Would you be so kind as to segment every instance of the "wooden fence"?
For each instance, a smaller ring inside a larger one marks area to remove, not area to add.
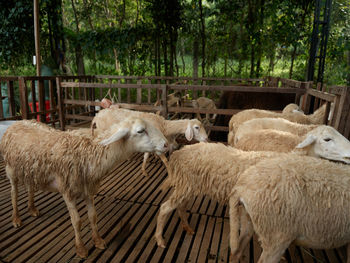
[[[216,102],[224,91],[229,91],[287,93],[295,94],[295,100],[299,105],[300,97],[305,94],[301,103],[302,109],[307,113],[311,113],[320,106],[323,102],[327,102],[327,111],[330,111],[331,102],[335,105],[332,117],[329,121],[325,119],[325,123],[332,125],[348,138],[350,138],[350,92],[348,87],[335,86],[329,87],[316,85],[316,88],[312,88],[312,83],[272,77],[250,79],[218,78],[165,77],[164,77],[150,76],[71,76],[49,77],[0,77],[1,86],[6,86],[6,94],[2,94],[0,89],[0,120],[27,119],[36,118],[40,121],[54,125],[58,125],[63,129],[67,125],[78,125],[82,122],[89,122],[96,113],[96,107],[100,107],[100,101],[105,97],[112,99],[122,108],[154,112],[160,112],[165,118],[174,113],[194,114],[198,113],[205,114],[234,115],[240,109],[224,109],[220,108],[212,110],[194,108],[183,105],[179,107],[167,107],[167,95],[175,91],[181,93],[181,96],[189,95],[193,99],[203,96],[209,97]],[[214,131],[227,131],[229,127],[209,125],[208,129]],[[8,101],[9,115],[5,116],[2,103],[6,97]]]

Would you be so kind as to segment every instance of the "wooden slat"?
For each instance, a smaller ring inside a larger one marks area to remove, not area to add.
[[[101,183],[101,188],[95,199],[95,204],[97,212],[99,232],[106,242],[107,246],[105,250],[96,249],[91,239],[91,231],[84,202],[79,199],[78,208],[82,222],[81,235],[84,243],[89,251],[89,256],[86,262],[189,262],[228,262],[229,256],[229,222],[226,213],[226,206],[219,205],[213,200],[201,196],[190,202],[188,209],[192,212],[187,214],[190,226],[196,231],[193,236],[186,234],[182,229],[178,215],[175,210],[170,214],[164,230],[164,235],[167,245],[165,249],[157,247],[154,237],[159,206],[167,199],[172,190],[161,192],[159,186],[167,176],[165,168],[158,158],[151,157],[148,166],[149,177],[144,177],[140,171],[143,154],[135,154],[130,159],[115,166]],[[81,262],[75,255],[74,238],[74,233],[66,206],[61,196],[57,193],[35,192],[35,203],[41,212],[41,216],[37,218],[30,217],[27,212],[27,193],[22,185],[19,190],[19,210],[24,225],[20,228],[16,229],[12,227],[11,220],[10,184],[7,178],[0,173],[0,259],[6,262]],[[311,255],[306,254],[303,249],[295,248],[291,246],[281,262],[314,262],[314,257],[320,260],[315,262],[330,262],[339,263],[344,262],[344,248],[334,249],[326,251],[320,250],[309,250]],[[256,236],[252,242],[252,258],[249,252],[250,247],[244,252],[244,256],[240,262],[255,262],[261,254]],[[0,160],[0,169],[4,169],[4,163]]]

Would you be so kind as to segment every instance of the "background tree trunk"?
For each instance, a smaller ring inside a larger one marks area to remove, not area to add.
[[[199,57],[198,59],[199,53],[199,43],[196,37],[195,37],[193,41],[193,76],[194,78],[198,78],[198,73]]]
[[[205,71],[206,61],[206,57],[205,50],[206,46],[205,29],[205,23],[203,15],[202,0],[199,0],[200,17],[201,25],[201,31],[202,49],[202,77],[205,77]]]
[[[78,43],[75,48],[76,61],[77,69],[77,74],[80,75],[85,75],[85,68],[84,64],[83,55],[82,49],[80,44]],[[79,20],[77,14],[77,12],[73,0],[71,0],[73,10],[76,24],[76,31],[78,35],[80,31],[79,28]]]

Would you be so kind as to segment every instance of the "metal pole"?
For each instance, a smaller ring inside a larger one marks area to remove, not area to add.
[[[40,60],[40,43],[39,24],[39,0],[34,0],[34,31],[35,43],[36,61],[36,66],[37,76],[40,76],[41,58]]]

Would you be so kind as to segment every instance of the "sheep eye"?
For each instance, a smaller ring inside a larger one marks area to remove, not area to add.
[[[140,129],[142,130],[137,131],[137,133],[141,134],[145,132],[145,129]]]
[[[195,126],[194,128],[198,130],[199,130],[199,126]]]
[[[331,141],[333,139],[329,138],[325,138],[324,141],[327,142]]]

